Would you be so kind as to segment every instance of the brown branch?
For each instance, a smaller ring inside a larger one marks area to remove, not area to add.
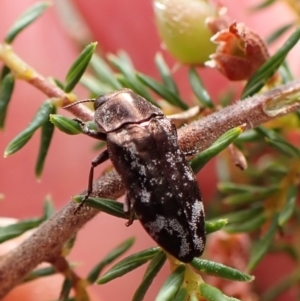
[[[233,105],[229,106],[198,121],[196,121],[185,127],[181,128],[178,132],[178,137],[180,146],[185,153],[196,153],[205,149],[211,145],[216,139],[229,130],[237,126],[245,124],[247,130],[248,129],[253,128],[271,120],[295,111],[300,110],[300,80],[296,80],[288,84],[280,86],[265,93],[248,98]]]
[[[0,44],[0,59],[8,68],[12,70],[16,78],[22,79],[26,81],[48,96],[48,97],[58,99],[54,102],[59,106],[65,106],[69,104],[76,99],[75,95],[66,93],[56,85],[53,81],[46,79],[36,71],[30,66],[25,63],[13,50],[12,46],[7,44]],[[93,120],[93,112],[83,105],[79,103],[79,105],[71,107],[67,109],[69,111],[77,117],[84,121]]]
[[[52,217],[40,226],[32,236],[15,249],[0,259],[0,299],[14,287],[21,282],[24,277],[41,262],[50,260],[48,258],[55,257],[61,251],[62,245],[78,231],[84,224],[95,216],[99,211],[95,209],[84,206],[78,214],[74,215],[74,211],[76,207],[76,203],[70,201],[66,206],[59,211]],[[119,177],[114,170],[102,176],[95,185],[93,195],[97,195],[106,198],[117,198],[124,194],[124,187]]]
[[[75,96],[71,94],[67,94],[57,86],[53,83],[50,81],[45,79],[44,77],[37,73],[35,73],[35,75],[32,79],[28,80],[28,82],[48,96],[48,97],[53,98],[57,98],[57,102],[58,102],[60,106],[65,106],[71,103],[71,101],[75,99]],[[93,113],[90,109],[85,106],[81,104],[78,104],[78,105],[70,107],[65,110],[67,110],[77,117],[84,121],[88,121],[93,119]]]

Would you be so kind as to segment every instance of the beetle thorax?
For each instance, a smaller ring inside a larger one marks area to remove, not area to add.
[[[161,110],[151,104],[143,98],[135,94],[125,91],[127,92],[120,93],[110,98],[97,109],[95,113],[95,121],[99,128],[104,130],[106,133],[114,131],[120,128],[126,124],[138,124],[148,120],[152,117],[157,116],[164,116]]]

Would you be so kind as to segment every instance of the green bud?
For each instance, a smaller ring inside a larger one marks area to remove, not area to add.
[[[201,65],[208,60],[209,55],[215,52],[216,46],[210,40],[213,34],[206,24],[207,17],[217,17],[217,12],[216,8],[204,0],[154,0],[154,11],[156,19],[156,24],[161,38],[169,52],[182,63],[196,65]]]

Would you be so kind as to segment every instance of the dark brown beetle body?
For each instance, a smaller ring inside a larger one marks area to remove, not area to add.
[[[178,145],[176,128],[169,119],[165,117],[162,111],[128,89],[123,89],[100,97],[95,100],[95,122],[99,128],[99,132],[93,133],[87,130],[85,131],[88,135],[102,139],[101,135],[106,134],[107,150],[95,159],[92,164],[91,174],[94,167],[104,161],[109,157],[123,181],[127,191],[126,199],[127,209],[133,210],[147,232],[162,248],[181,261],[188,262],[202,254],[205,246],[205,229],[204,212],[199,188],[196,178]],[[92,193],[90,188],[88,194]]]

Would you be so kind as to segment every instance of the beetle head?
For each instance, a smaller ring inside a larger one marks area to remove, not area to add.
[[[118,91],[113,92],[100,96],[94,101],[95,115],[94,119],[100,131],[105,133],[112,132],[122,127],[123,125],[128,124],[140,123],[149,119],[154,116],[164,116],[161,110],[150,103],[142,97],[136,94],[130,89],[123,89]]]

